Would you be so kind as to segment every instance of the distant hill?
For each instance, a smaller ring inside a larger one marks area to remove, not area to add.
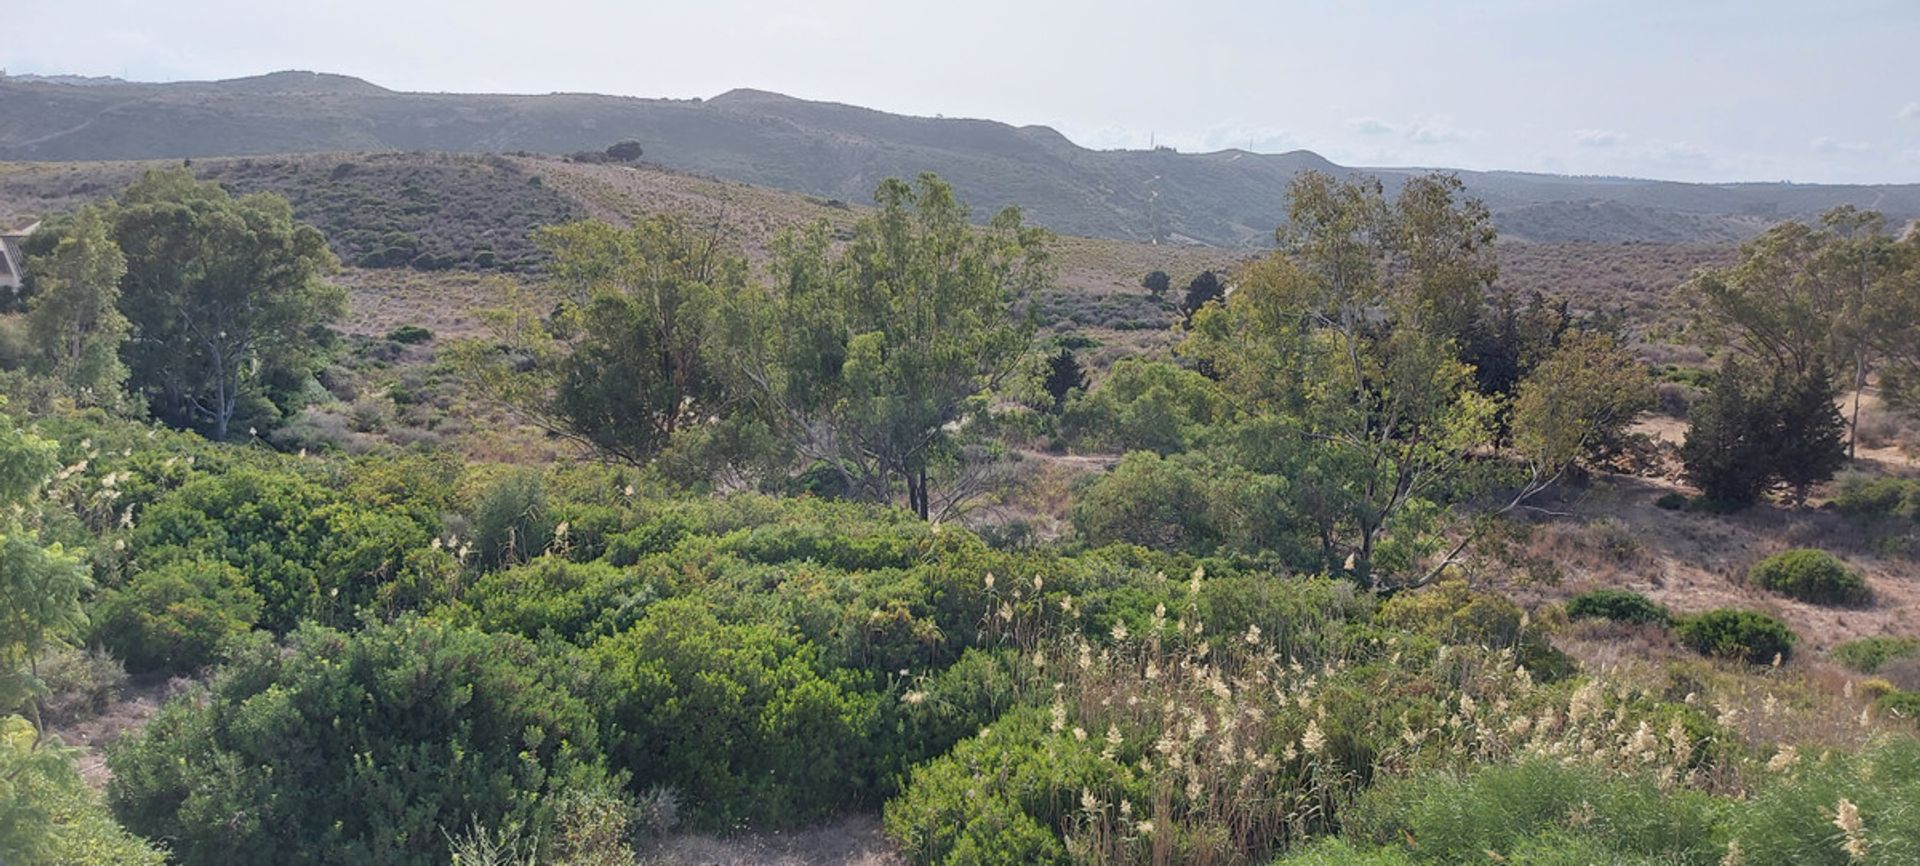
[[[156,84],[51,76],[0,77],[0,160],[121,160],[332,151],[567,152],[597,150],[621,138],[642,141],[649,163],[827,198],[863,203],[879,179],[934,171],[950,181],[981,215],[1017,202],[1035,222],[1072,235],[1242,246],[1265,244],[1284,215],[1285,185],[1301,169],[1373,173],[1392,184],[1416,169],[1341,167],[1313,153],[1098,151],[1078,146],[1051,128],[978,120],[912,117],[752,90],[734,90],[709,100],[660,100],[586,94],[512,95],[404,93],[344,75],[281,72],[229,81]],[[1897,219],[1920,218],[1920,185],[1694,184],[1501,172],[1459,172],[1474,194],[1488,201],[1506,238],[1550,242],[1716,243],[1745,238],[1776,219],[1810,216],[1841,202],[1878,208]]]

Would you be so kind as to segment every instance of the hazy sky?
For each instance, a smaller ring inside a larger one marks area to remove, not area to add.
[[[1143,147],[1153,138],[1184,150],[1309,148],[1340,162],[1629,175],[1693,180],[1920,181],[1920,0],[1563,0],[1464,2],[1329,0],[1322,2],[959,0],[819,0],[815,2],[544,0],[429,2],[401,0],[14,0],[0,19],[0,69],[165,80],[235,77],[285,68],[354,74],[394,89],[534,93],[562,90],[673,97],[706,96],[745,86],[914,114],[980,117],[1053,126],[1087,147]]]

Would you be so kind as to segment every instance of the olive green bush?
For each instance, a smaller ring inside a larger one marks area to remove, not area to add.
[[[1752,664],[1766,664],[1778,659],[1783,660],[1790,656],[1797,637],[1784,623],[1769,615],[1754,610],[1718,609],[1676,621],[1674,632],[1681,643],[1705,655],[1743,660]]]
[[[874,735],[880,714],[880,697],[862,690],[856,678],[822,664],[818,649],[767,623],[723,623],[696,599],[679,599],[658,603],[628,631],[596,642],[587,653],[598,676],[592,694],[609,729],[608,752],[615,765],[630,773],[636,786],[668,785],[685,793],[698,826],[724,828],[746,823],[786,823],[827,814],[856,801],[879,785]]]
[[[1618,774],[1529,757],[1513,764],[1495,764],[1464,774],[1437,772],[1386,783],[1365,793],[1346,811],[1341,833],[1347,840],[1396,849],[1413,863],[1516,862],[1568,862],[1565,851],[1592,852],[1592,862],[1716,863],[1725,849],[1716,825],[1716,804],[1705,793],[1663,789],[1656,780],[1641,774]]]
[[[1838,645],[1832,652],[1835,660],[1860,673],[1871,674],[1876,673],[1890,661],[1920,654],[1920,637],[1907,637],[1876,636],[1852,640]]]
[[[575,695],[574,666],[541,654],[528,641],[410,618],[348,634],[312,625],[293,632],[286,650],[262,642],[235,657],[204,692],[172,700],[148,726],[111,750],[109,800],[126,826],[148,837],[166,839],[182,862],[437,864],[446,862],[448,834],[473,820],[489,826],[516,825],[541,833],[554,821],[551,797],[566,789],[592,789],[608,782],[599,751],[600,731],[590,707]]]
[[[1863,578],[1829,553],[1815,549],[1802,548],[1785,551],[1762,559],[1749,570],[1748,578],[1755,586],[1810,603],[1834,605],[1858,605],[1870,600],[1871,594]]]
[[[1583,592],[1568,601],[1566,611],[1570,619],[1604,619],[1616,622],[1665,624],[1669,621],[1670,616],[1666,609],[1645,596],[1631,591],[1605,588]]]
[[[134,672],[190,673],[219,659],[224,648],[250,631],[259,620],[263,605],[260,596],[249,587],[245,575],[225,562],[198,560],[175,560],[152,570],[139,573],[127,586],[108,591],[97,603],[92,620],[94,639],[114,652]]]

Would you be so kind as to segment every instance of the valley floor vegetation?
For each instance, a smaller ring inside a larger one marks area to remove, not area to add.
[[[904,861],[929,864],[1920,863],[1920,634],[1867,636],[1809,663],[1813,639],[1759,606],[1676,611],[1626,587],[1598,586],[1561,604],[1506,591],[1555,579],[1524,536],[1575,489],[1654,459],[1634,423],[1658,406],[1655,376],[1613,320],[1497,291],[1492,218],[1445,174],[1402,184],[1303,173],[1272,254],[1186,285],[1149,273],[1142,308],[1165,311],[1172,353],[1085,365],[1086,342],[1041,333],[1037,312],[1054,299],[1053,239],[1010,210],[979,224],[937,177],[888,182],[849,224],[793,227],[758,265],[720,229],[675,216],[549,224],[512,249],[538,280],[489,282],[484,334],[446,342],[436,374],[580,455],[557,463],[470,460],[432,443],[351,454],[284,439],[348,345],[334,328],[347,309],[326,239],[272,192],[241,196],[174,168],[58,219],[30,239],[29,283],[0,336],[0,864],[633,864],[668,834],[790,828],[855,812],[877,814]],[[1661,501],[1679,519],[1832,493],[1833,511],[1910,557],[1920,482],[1841,471],[1858,436],[1858,392],[1871,380],[1896,410],[1920,397],[1920,238],[1897,239],[1870,214],[1838,210],[1819,226],[1783,225],[1692,284],[1714,366],[1693,374],[1689,428],[1677,453],[1697,494]],[[1880,602],[1861,570],[1812,546],[1756,560],[1736,582],[1798,604],[1862,611]],[[103,713],[131,681],[170,693],[157,714],[107,748],[102,787],[54,732]],[[1032,493],[1037,465],[1091,455],[1107,461],[1066,494],[1059,537],[967,515]],[[1567,651],[1567,635],[1677,648],[1601,664]]]

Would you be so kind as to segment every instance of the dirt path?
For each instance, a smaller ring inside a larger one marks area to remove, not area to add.
[[[105,764],[105,748],[128,733],[142,729],[158,712],[169,696],[190,684],[188,680],[159,677],[135,677],[127,682],[119,694],[102,713],[71,722],[48,722],[47,733],[60,739],[64,745],[81,750],[76,767],[89,786],[97,790],[104,789],[110,774]]]
[[[816,827],[795,831],[746,834],[725,838],[694,834],[678,834],[643,852],[642,861],[650,866],[829,866],[834,863],[855,866],[900,866],[905,862],[884,835],[877,816],[859,815],[842,818]]]

